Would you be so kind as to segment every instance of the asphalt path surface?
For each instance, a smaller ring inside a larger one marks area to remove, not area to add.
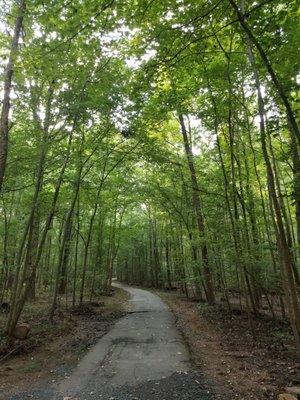
[[[98,343],[89,351],[74,370],[61,380],[59,384],[48,382],[25,393],[20,393],[7,398],[10,400],[31,399],[47,400],[148,400],[154,399],[167,400],[172,399],[189,400],[207,400],[225,398],[219,394],[213,393],[199,372],[193,370],[188,351],[176,326],[174,316],[163,301],[156,295],[146,290],[131,287],[117,283],[113,285],[129,292],[131,296],[129,313],[118,321],[110,331],[100,339]]]

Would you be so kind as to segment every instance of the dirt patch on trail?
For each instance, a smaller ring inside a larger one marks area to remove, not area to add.
[[[54,324],[50,324],[46,317],[49,306],[44,300],[39,300],[25,312],[25,319],[33,327],[28,339],[12,344],[17,350],[8,358],[3,358],[8,350],[3,347],[0,365],[0,399],[6,399],[9,393],[25,390],[30,386],[38,385],[41,381],[49,379],[52,383],[68,375],[70,371],[78,362],[89,348],[93,346],[104,334],[108,332],[116,321],[126,314],[126,307],[129,297],[128,293],[120,289],[114,289],[114,296],[101,296],[100,301],[92,303],[85,303],[81,306],[65,310],[57,315]]]
[[[226,390],[230,389],[233,393],[232,398],[243,400],[277,399],[278,393],[283,393],[285,387],[299,384],[299,360],[293,348],[293,337],[288,324],[283,321],[275,321],[265,316],[255,317],[253,321],[254,337],[251,333],[248,319],[243,313],[236,315],[228,312],[219,306],[211,307],[201,303],[189,302],[176,293],[157,292],[166,301],[175,314],[178,327],[182,332],[189,346],[194,363],[200,368],[204,376]]]

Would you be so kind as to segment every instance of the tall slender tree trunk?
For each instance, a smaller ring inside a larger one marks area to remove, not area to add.
[[[31,227],[31,231],[29,234],[30,240],[27,247],[27,253],[26,255],[28,266],[29,271],[31,271],[28,281],[27,288],[26,287],[27,296],[26,296],[28,300],[35,300],[36,296],[36,282],[37,270],[35,267],[38,246],[39,236],[39,215],[38,210],[35,215],[33,223]]]
[[[215,304],[215,298],[211,268],[209,264],[208,250],[207,245],[207,241],[205,233],[205,229],[203,216],[199,193],[199,187],[195,168],[194,163],[193,155],[185,125],[183,114],[178,114],[186,155],[190,172],[191,181],[192,185],[193,197],[193,205],[198,229],[201,242],[201,248],[203,267],[203,273],[205,285],[205,289],[207,300],[210,304]]]
[[[32,201],[30,213],[22,236],[20,246],[16,258],[16,268],[12,293],[11,298],[11,307],[9,317],[7,321],[6,329],[9,336],[11,336],[18,321],[24,306],[27,296],[28,285],[31,278],[31,271],[29,271],[30,265],[28,256],[28,252],[30,252],[31,242],[34,234],[33,230],[33,226],[37,217],[37,211],[39,203],[39,198],[43,183],[45,168],[46,158],[48,150],[49,142],[48,132],[50,120],[50,111],[53,92],[51,88],[49,88],[49,96],[46,110],[45,123],[42,129],[42,135],[40,153],[36,173],[35,189]]]
[[[299,301],[293,270],[293,261],[289,247],[280,205],[276,189],[276,182],[272,166],[268,152],[267,141],[267,136],[265,122],[265,116],[264,103],[261,91],[260,79],[256,68],[254,55],[252,51],[251,42],[249,37],[247,37],[248,43],[247,47],[249,60],[252,67],[257,91],[258,101],[258,105],[260,120],[260,137],[262,150],[267,172],[268,188],[274,209],[276,220],[279,250],[282,258],[282,272],[283,282],[289,313],[290,322],[294,333],[297,350],[300,352],[300,308]]]
[[[111,290],[111,286],[114,265],[115,243],[116,228],[117,216],[117,207],[114,212],[113,221],[111,225],[108,249],[107,265],[106,280],[105,289],[108,294]],[[131,278],[135,279],[134,278],[134,272],[133,257],[132,260],[132,267]]]
[[[0,193],[1,191],[4,177],[5,173],[8,150],[9,121],[10,103],[11,92],[12,86],[12,81],[14,70],[15,61],[18,49],[18,47],[23,21],[26,4],[25,0],[21,0],[19,4],[18,13],[15,24],[14,30],[8,62],[5,70],[4,77],[4,87],[2,105],[1,113],[0,118]]]
[[[84,255],[83,265],[83,269],[81,282],[80,295],[80,304],[82,304],[83,300],[85,284],[88,260],[89,249],[91,241],[94,222],[97,213],[99,202],[98,204],[100,191],[101,189],[101,185],[98,191],[96,201],[90,221],[88,231],[87,239],[86,239]]]
[[[100,211],[99,225],[97,231],[97,242],[95,255],[93,268],[92,277],[90,296],[90,301],[92,301],[92,299],[95,294],[95,288],[96,286],[99,290],[101,284],[100,279],[97,278],[97,273],[101,268],[102,264],[103,250],[103,232],[104,218],[101,212]]]
[[[74,264],[74,269],[73,284],[72,303],[73,307],[75,306],[76,302],[76,288],[77,278],[78,258],[79,239],[80,229],[80,199],[78,195],[77,202],[77,216],[76,214],[77,219],[76,236],[75,245]]]
[[[172,289],[172,281],[171,272],[170,255],[170,251],[171,247],[169,243],[168,231],[166,228],[165,250],[166,267],[167,271],[167,281],[169,289]]]
[[[63,295],[66,291],[67,279],[67,267],[69,259],[72,228],[73,215],[80,189],[81,178],[82,168],[82,163],[79,167],[78,174],[71,204],[67,214],[66,219],[64,226],[57,266],[55,282],[53,299],[50,311],[50,321],[52,321],[54,316],[55,311],[57,307],[57,298],[59,293]]]

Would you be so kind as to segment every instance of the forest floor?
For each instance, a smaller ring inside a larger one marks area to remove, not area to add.
[[[285,387],[299,385],[299,361],[293,349],[293,337],[288,324],[280,320],[275,321],[266,316],[255,317],[253,321],[254,331],[254,337],[251,333],[247,316],[242,313],[227,313],[222,306],[211,307],[205,304],[189,301],[183,296],[175,292],[164,292],[156,292],[165,300],[176,316],[177,325],[184,336],[190,349],[192,360],[200,369],[202,373],[206,378],[225,390],[231,389],[234,399],[247,400],[277,399],[278,394],[284,392]]]
[[[68,374],[71,369],[82,357],[102,336],[106,334],[117,320],[126,314],[126,307],[129,297],[128,293],[119,289],[114,289],[113,296],[100,296],[93,305],[86,303],[81,307],[70,308],[59,313],[54,324],[50,324],[47,317],[49,310],[49,299],[41,298],[34,302],[28,304],[22,319],[30,324],[32,328],[28,339],[21,341],[16,341],[9,349],[0,338],[0,400],[5,399],[8,393],[19,392],[49,378],[53,382]],[[0,314],[0,328],[5,325],[5,316]],[[8,357],[8,352],[14,349],[18,349]]]

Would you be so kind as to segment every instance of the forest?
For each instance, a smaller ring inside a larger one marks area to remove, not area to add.
[[[0,25],[1,72],[0,159],[0,305],[6,316],[0,334],[2,338],[12,337],[26,307],[42,294],[47,298],[47,319],[55,321],[61,307],[79,305],[110,292],[113,278],[131,285],[181,292],[187,298],[214,305],[222,302],[228,310],[238,307],[246,312],[251,333],[256,315],[263,313],[289,321],[296,349],[300,350],[300,177],[299,82],[299,8],[296,0],[47,0],[0,0]]]

